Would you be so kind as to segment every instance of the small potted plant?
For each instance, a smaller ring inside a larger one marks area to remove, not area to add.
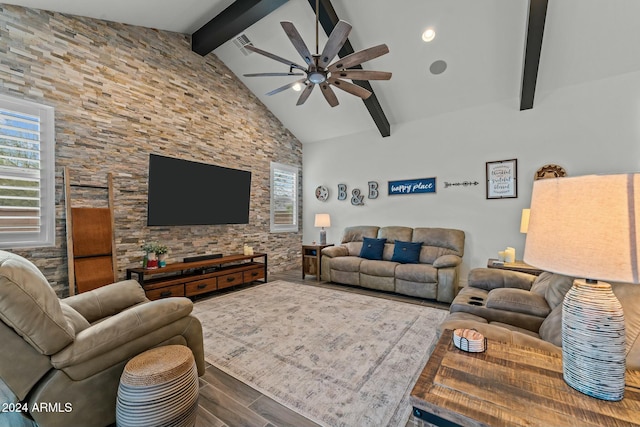
[[[155,253],[157,256],[158,262],[158,266],[161,267],[165,267],[166,265],[166,260],[168,251],[168,247],[165,245],[161,244],[157,244],[155,247]]]
[[[143,261],[143,268],[148,269],[153,269],[158,268],[158,262],[156,252],[157,242],[144,242],[141,247],[145,251],[145,255]]]

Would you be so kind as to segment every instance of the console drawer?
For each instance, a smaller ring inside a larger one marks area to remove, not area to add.
[[[245,283],[249,283],[256,280],[262,279],[266,278],[265,277],[264,267],[257,267],[250,270],[248,270],[243,272],[243,280]]]
[[[185,296],[184,284],[179,284],[177,285],[169,286],[146,291],[146,296],[151,300],[155,300],[163,298]]]
[[[224,275],[218,277],[218,289],[222,289],[228,287],[243,283],[243,274],[244,273],[240,272]]]
[[[217,281],[215,277],[211,278],[192,282],[185,284],[185,292],[187,296],[197,295],[203,293],[217,290]]]

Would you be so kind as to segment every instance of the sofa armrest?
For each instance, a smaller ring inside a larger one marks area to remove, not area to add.
[[[332,258],[334,257],[347,256],[349,255],[348,249],[344,246],[332,246],[322,249],[322,256],[326,256]]]
[[[140,303],[150,301],[146,298],[144,290],[138,282],[134,280],[125,280],[101,287],[88,292],[62,299],[63,302],[70,306],[83,316],[90,323],[121,312],[125,309]]]
[[[525,314],[543,318],[549,315],[551,309],[543,297],[534,293],[521,289],[503,288],[493,290],[487,295],[486,306],[489,309],[493,309]]]
[[[530,290],[533,283],[537,276],[531,274],[498,269],[480,268],[475,268],[470,271],[468,278],[468,286],[470,286],[488,291],[499,288],[515,288],[519,289]]]
[[[456,255],[448,254],[449,255],[444,255],[437,258],[433,263],[433,267],[438,268],[456,267],[461,264],[462,258]]]
[[[57,369],[61,369],[88,361],[138,338],[146,335],[162,327],[189,315],[194,305],[189,299],[181,297],[174,297],[153,301],[138,305],[108,318],[98,323],[93,325],[77,334],[74,342],[59,352],[51,356],[51,363]],[[121,360],[125,360],[131,355],[123,354]]]

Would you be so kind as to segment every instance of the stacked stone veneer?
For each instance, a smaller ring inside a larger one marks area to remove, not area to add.
[[[35,262],[61,297],[68,293],[63,167],[69,167],[73,184],[106,186],[108,172],[114,175],[116,242],[120,278],[124,278],[126,268],[139,266],[143,255],[140,246],[144,240],[159,240],[170,248],[169,262],[188,256],[220,252],[226,254],[242,252],[244,243],[268,254],[270,272],[298,267],[301,233],[270,233],[270,161],[302,167],[302,145],[223,64],[213,53],[203,57],[191,51],[190,36],[151,29],[0,4],[0,93],[55,106],[56,152],[56,247],[13,251]],[[249,225],[146,227],[148,162],[151,153],[252,171],[252,186]],[[73,188],[72,193],[80,205],[107,205],[105,190]]]

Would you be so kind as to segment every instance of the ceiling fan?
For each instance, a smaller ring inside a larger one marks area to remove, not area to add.
[[[244,48],[290,66],[288,72],[259,73],[243,74],[246,77],[281,76],[305,76],[304,78],[278,88],[266,94],[270,96],[290,88],[298,84],[305,85],[296,105],[302,105],[307,100],[315,86],[319,85],[324,97],[332,108],[339,104],[337,97],[331,85],[366,100],[371,94],[369,90],[342,79],[359,80],[390,80],[392,73],[380,71],[370,71],[359,69],[348,69],[383,55],[390,51],[385,43],[350,54],[330,64],[344,44],[352,28],[347,22],[340,20],[331,33],[321,55],[318,48],[319,2],[316,0],[316,53],[312,55],[292,22],[285,21],[280,23],[295,48],[305,61],[306,67],[300,65],[281,57],[247,44]],[[294,72],[294,69],[302,71],[304,73]]]

